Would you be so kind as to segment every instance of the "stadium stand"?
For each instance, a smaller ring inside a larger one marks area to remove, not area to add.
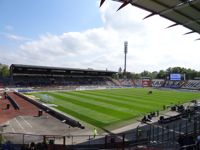
[[[138,80],[134,80],[135,86],[136,87],[141,87],[142,86],[141,81],[139,78]]]
[[[88,69],[80,69],[66,68],[52,67],[36,66],[22,65],[12,64],[10,67],[12,81],[15,86],[20,86],[18,87],[27,86],[42,86],[61,85],[65,86],[70,85],[115,85],[111,78],[113,74],[117,73],[112,71],[107,71]]]
[[[152,82],[152,87],[163,87],[165,82],[164,79],[153,79]]]
[[[184,80],[178,81],[167,80],[161,79],[153,79],[152,82],[152,87],[158,88],[156,87],[172,88],[180,89],[196,90],[200,90],[200,80],[194,80],[182,81]]]
[[[180,88],[186,89],[199,90],[200,90],[200,80],[189,80]]]
[[[130,86],[135,86],[134,80],[130,79],[120,79],[118,80],[120,84],[120,86],[127,86],[132,87]]]
[[[88,69],[82,69],[66,68],[54,67],[36,66],[26,65],[12,64],[10,67],[12,84],[16,86],[17,87],[39,87],[66,86],[112,86],[137,87],[141,87],[142,85],[141,80],[123,79],[113,79],[112,76],[118,72],[111,71],[107,71]],[[151,82],[151,86],[154,87],[177,88],[190,89],[195,90],[199,90],[200,88],[200,81],[198,80],[179,81],[175,81],[160,79],[153,79]]]
[[[167,80],[164,85],[165,88],[181,88],[183,84],[184,86],[185,82],[186,81],[175,81]]]
[[[107,85],[114,86],[120,86],[120,81],[119,83],[118,79],[115,79],[111,77],[108,77],[109,81],[107,81]]]
[[[1,89],[4,85],[3,80],[4,82],[3,78],[0,77],[0,87]]]

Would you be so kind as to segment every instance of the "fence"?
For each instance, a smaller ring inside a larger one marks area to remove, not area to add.
[[[125,132],[121,134],[117,134],[97,135],[94,139],[94,135],[71,135],[67,136],[53,135],[38,135],[18,133],[0,133],[0,144],[3,144],[9,141],[13,144],[17,145],[21,145],[28,144],[32,142],[39,143],[45,142],[51,145],[62,146],[60,147],[69,149],[78,148],[98,148],[96,149],[103,148],[115,148],[122,149],[126,147],[134,147],[140,145],[144,145],[150,147],[156,147],[162,149],[168,148],[169,149],[178,149],[181,142],[186,144],[180,146],[187,147],[184,145],[194,145],[195,137],[200,134],[200,114],[197,113],[189,118],[181,118],[178,120],[165,124],[153,123],[144,125],[144,124],[139,125],[136,129]]]

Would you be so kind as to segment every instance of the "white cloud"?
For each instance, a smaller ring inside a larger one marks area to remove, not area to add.
[[[198,38],[199,34],[194,34],[183,36],[182,34],[189,31],[189,30],[179,26],[168,29],[164,29],[173,23],[157,16],[154,16],[145,20],[141,20],[149,13],[130,5],[117,12],[116,11],[119,6],[118,3],[107,1],[100,10],[103,26],[100,28],[95,28],[80,32],[69,32],[58,35],[54,35],[49,33],[41,36],[37,39],[31,41],[27,41],[20,45],[14,54],[9,52],[5,53],[4,57],[0,54],[0,59],[6,60],[8,64],[15,63],[38,65],[59,66],[75,68],[81,68],[108,69],[117,71],[119,67],[123,67],[124,59],[123,48],[124,40],[129,42],[127,61],[127,70],[133,72],[140,72],[144,70],[154,71],[155,70],[166,69],[169,67],[178,66],[192,68],[199,70],[200,66],[199,59],[200,53],[199,49],[200,41],[193,41]],[[13,39],[20,39],[20,37],[12,36]]]
[[[9,34],[7,33],[5,34],[4,34],[7,39],[14,41],[24,41],[31,40],[25,37],[13,34]]]

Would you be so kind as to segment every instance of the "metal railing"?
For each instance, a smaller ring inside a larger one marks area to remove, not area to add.
[[[68,148],[83,148],[87,147],[94,148],[119,148],[123,149],[125,147],[134,147],[138,145],[141,145],[157,147],[162,149],[172,147],[175,149],[179,148],[178,141],[180,144],[180,137],[184,137],[189,136],[196,138],[200,133],[200,114],[197,113],[190,118],[182,118],[178,120],[165,124],[152,123],[150,124],[138,126],[138,128],[125,132],[121,134],[116,134],[98,135],[95,137],[92,135],[70,135],[66,136],[56,135],[39,135],[19,133],[8,133],[0,132],[0,144],[3,144],[9,141],[13,144],[17,145],[30,144],[31,142],[40,143],[44,142],[48,144],[61,145]],[[192,140],[195,141],[195,139]],[[187,144],[190,145],[192,144]]]

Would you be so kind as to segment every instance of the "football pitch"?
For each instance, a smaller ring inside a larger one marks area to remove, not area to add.
[[[171,90],[165,90],[142,88],[127,88],[125,89],[117,89],[95,90],[78,91],[56,92],[42,92],[30,93],[41,100],[40,101],[45,102],[43,103],[55,104],[54,108],[82,121],[91,125],[101,128],[105,128],[109,126],[114,126],[120,123],[127,122],[142,116],[147,113],[154,111],[161,110],[163,109],[163,105],[169,105],[185,103],[195,99],[195,100],[200,99],[200,92],[187,92]],[[147,94],[151,90],[153,94]]]

